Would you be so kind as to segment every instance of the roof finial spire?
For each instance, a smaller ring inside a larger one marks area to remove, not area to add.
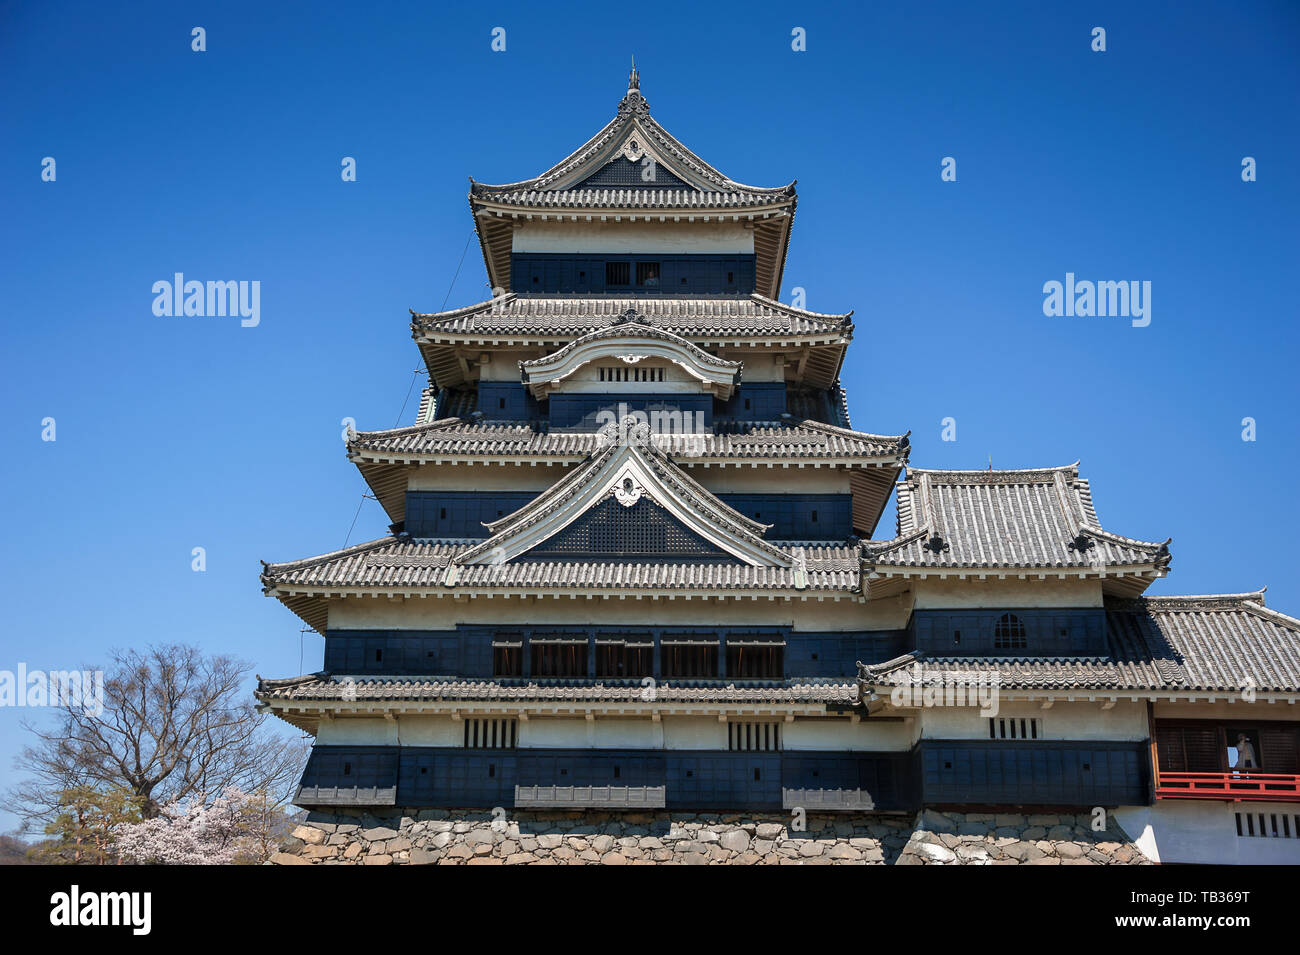
[[[632,59],[632,67],[629,76],[629,81],[628,92],[639,91],[639,74],[635,65],[635,58],[633,54]]]

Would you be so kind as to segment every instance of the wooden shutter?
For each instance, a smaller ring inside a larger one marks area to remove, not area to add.
[[[1265,727],[1260,728],[1260,771],[1266,773],[1291,774],[1300,773],[1300,734],[1295,727]]]

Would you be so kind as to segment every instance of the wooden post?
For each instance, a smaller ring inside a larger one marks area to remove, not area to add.
[[[1154,805],[1155,801],[1155,793],[1159,783],[1159,758],[1157,740],[1154,724],[1154,704],[1153,700],[1147,700],[1147,709],[1149,740],[1150,770],[1149,789],[1149,804]]]

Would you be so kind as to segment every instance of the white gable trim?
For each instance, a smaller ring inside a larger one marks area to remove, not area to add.
[[[743,363],[717,358],[701,351],[683,339],[676,340],[662,333],[653,337],[638,335],[634,333],[575,343],[573,349],[564,349],[550,356],[521,364],[521,371],[533,396],[540,399],[559,389],[563,382],[585,366],[595,361],[612,359],[633,365],[646,358],[657,358],[668,361],[699,382],[701,389],[724,401],[730,398]]]
[[[625,506],[630,506],[645,497],[661,507],[686,527],[717,548],[752,566],[793,568],[795,559],[756,536],[726,528],[666,484],[636,444],[628,443],[616,448],[600,466],[597,475],[565,501],[536,520],[528,508],[519,519],[456,561],[472,565],[505,563],[538,546],[570,525],[589,510],[611,496]]]

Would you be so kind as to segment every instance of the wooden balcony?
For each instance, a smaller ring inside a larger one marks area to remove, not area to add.
[[[1156,798],[1161,799],[1202,799],[1236,801],[1300,802],[1300,775],[1245,772],[1190,773],[1158,771],[1157,776]]]

